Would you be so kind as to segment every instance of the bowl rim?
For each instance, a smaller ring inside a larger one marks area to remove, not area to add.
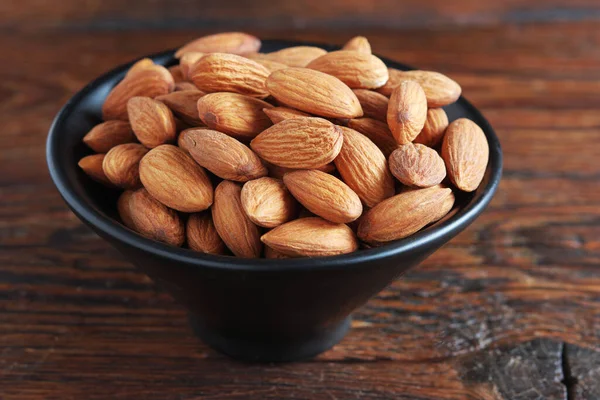
[[[50,175],[60,194],[71,210],[86,223],[102,233],[128,245],[162,258],[184,264],[207,268],[264,272],[270,271],[348,268],[363,265],[371,265],[383,259],[418,252],[441,241],[448,240],[466,228],[487,207],[498,187],[502,173],[503,156],[499,140],[490,124],[477,108],[476,108],[461,95],[458,101],[476,117],[488,140],[490,176],[484,187],[480,187],[468,205],[459,209],[450,217],[407,237],[375,248],[361,249],[352,253],[333,256],[280,259],[247,259],[229,256],[200,253],[189,249],[175,247],[143,237],[89,204],[76,193],[71,182],[59,166],[59,157],[58,139],[63,126],[73,112],[76,105],[90,93],[117,75],[122,74],[141,57],[117,67],[103,74],[90,82],[73,96],[60,110],[53,121],[47,137],[46,156]],[[310,45],[332,50],[341,47],[318,43],[281,40],[263,40],[263,44],[278,46]],[[172,60],[175,50],[168,50],[146,56],[154,60],[168,58]],[[387,58],[378,56],[389,67],[408,69],[413,68]]]

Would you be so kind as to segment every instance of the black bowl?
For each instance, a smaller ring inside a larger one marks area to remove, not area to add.
[[[101,121],[101,105],[110,90],[123,76],[132,63],[121,66],[93,81],[71,99],[58,114],[49,132],[47,143],[47,159],[51,176],[66,203],[77,216],[189,309],[193,328],[205,342],[216,349],[236,358],[258,361],[290,361],[313,356],[329,348],[342,339],[349,327],[350,314],[403,273],[415,266],[464,229],[482,212],[496,191],[501,176],[502,156],[499,142],[491,126],[471,104],[461,97],[458,102],[445,108],[450,120],[465,116],[477,123],[486,134],[490,149],[490,159],[483,182],[475,193],[458,195],[456,210],[450,216],[410,237],[379,247],[341,256],[295,259],[247,259],[208,255],[166,245],[143,237],[121,225],[116,218],[116,200],[118,195],[89,179],[77,166],[78,160],[91,152],[80,140],[93,126]],[[267,40],[263,42],[263,52],[269,52],[300,43]],[[150,56],[157,64],[174,65],[173,50]],[[411,69],[404,65],[383,58],[388,66],[400,69]],[[337,48],[332,46],[319,46],[331,51]]]

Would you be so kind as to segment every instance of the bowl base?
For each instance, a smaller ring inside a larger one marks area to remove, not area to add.
[[[350,327],[351,317],[348,317],[333,327],[317,332],[310,336],[292,340],[278,341],[271,339],[258,340],[241,337],[230,337],[206,328],[196,316],[190,314],[190,323],[194,331],[201,340],[214,349],[235,359],[252,362],[286,362],[297,361],[313,357],[329,349],[339,342],[346,334]]]

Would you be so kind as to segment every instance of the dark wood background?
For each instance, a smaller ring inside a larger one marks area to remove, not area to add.
[[[223,0],[214,2],[115,0],[59,1],[0,1],[0,172],[0,399],[209,399],[286,398],[309,399],[600,399],[600,12],[598,0],[527,0],[483,1],[411,0],[255,1]],[[282,365],[252,365],[235,362],[210,350],[192,335],[183,309],[82,224],[67,209],[49,179],[44,154],[46,132],[56,111],[85,83],[119,63],[180,44],[203,33],[241,28],[262,37],[312,40],[341,44],[356,33],[369,36],[375,52],[422,68],[442,71],[461,83],[466,97],[480,107],[498,132],[505,151],[506,169],[500,189],[489,209],[468,230],[356,312],[354,330],[335,348],[311,361]]]

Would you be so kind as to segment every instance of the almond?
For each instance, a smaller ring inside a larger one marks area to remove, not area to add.
[[[148,97],[132,97],[127,104],[129,119],[132,128],[138,140],[148,148],[153,148],[166,143],[173,142],[176,138],[176,127],[174,117],[169,108],[161,102]]]
[[[244,182],[266,176],[268,172],[266,168],[258,157],[252,150],[242,143],[235,139],[223,133],[208,129],[193,129],[186,132],[185,138],[183,140],[185,147],[196,162],[221,178],[240,182]]]
[[[213,203],[213,190],[211,182],[203,168],[196,164],[192,158],[176,146],[170,145],[161,145],[148,152],[140,162],[139,169],[141,181],[150,194],[162,203],[169,207],[182,212],[198,212],[206,209]]]
[[[348,223],[355,220],[362,214],[363,208],[360,199],[356,193],[342,181],[331,175],[317,170],[299,170],[285,175],[283,179],[284,183],[295,198],[307,209],[313,213],[329,221],[337,223]]]
[[[488,163],[489,153],[489,146],[485,135],[479,126],[472,121],[465,118],[460,118],[449,124],[444,137],[442,145],[442,154],[450,179],[455,186],[461,190],[467,192],[471,192],[477,189],[483,178]]]
[[[446,129],[449,123],[446,112],[441,108],[428,109],[426,122],[422,130],[414,140],[414,143],[419,143],[433,148],[438,146],[442,141]]]
[[[207,54],[200,52],[188,52],[183,54],[180,60],[180,64],[183,76],[186,81],[190,81],[190,73],[194,64],[199,60]]]
[[[395,191],[394,184],[394,180],[388,168],[387,160],[379,148],[367,137],[352,129],[344,127],[338,127],[342,130],[344,137],[344,142],[341,150],[338,156],[334,161],[337,169],[345,183],[355,192],[366,206],[372,207],[385,199],[394,195]]]
[[[271,95],[291,107],[320,116],[336,118],[354,118],[362,116],[362,111],[359,101],[349,87],[337,78],[319,71],[303,68],[289,68],[273,72],[266,81],[266,86]]]
[[[105,155],[103,154],[95,154],[86,156],[79,160],[78,166],[92,179],[109,187],[115,187],[111,182],[106,176],[103,170],[102,166]]]
[[[269,172],[269,176],[275,178],[279,179],[283,179],[284,175],[291,172],[298,171],[298,169],[288,168],[277,166],[273,164],[265,162],[267,168]],[[316,170],[331,174],[335,172],[335,166],[332,162],[314,169]]]
[[[223,53],[244,54],[258,52],[261,46],[261,41],[257,37],[241,32],[226,32],[200,37],[190,42],[178,49],[175,54],[175,58],[181,58],[185,53],[192,52],[212,53],[219,52]]]
[[[84,137],[83,141],[85,144],[97,153],[105,153],[115,146],[121,144],[135,142],[136,139],[129,123],[125,121],[114,120],[101,123],[92,128]]]
[[[285,64],[275,61],[267,59],[263,59],[257,58],[259,59],[252,59],[266,68],[271,72],[273,72],[282,69],[288,68],[289,66]]]
[[[267,59],[281,63],[291,67],[305,67],[313,60],[327,53],[327,51],[319,47],[307,46],[293,46],[274,52],[262,56],[263,59]]]
[[[454,201],[454,196],[451,189],[434,186],[429,188],[414,190],[396,195],[380,203],[367,212],[362,218],[358,230],[358,237],[365,242],[373,244],[387,242],[403,238],[413,234],[429,224],[441,218],[442,211],[445,214],[449,212]]]
[[[236,256],[244,258],[259,258],[262,251],[262,244],[260,240],[260,233],[259,229],[249,218],[245,213],[242,206],[241,197],[241,189],[240,185],[226,180],[220,183],[215,190],[215,200],[212,210],[212,215],[214,224],[217,231],[227,246]]]
[[[396,142],[386,123],[370,118],[361,118],[357,119],[353,119],[348,121],[348,127],[361,133],[371,140],[382,152],[386,158],[399,146]]]
[[[102,164],[102,168],[106,176],[112,184],[118,187],[126,189],[135,189],[141,186],[139,170],[139,165],[140,161],[148,151],[143,145],[135,143],[128,143],[115,146],[106,154]]]
[[[204,125],[198,115],[197,103],[200,98],[204,96],[203,92],[196,89],[194,90],[189,90],[177,91],[164,95],[156,97],[155,99],[163,103],[179,118],[184,122],[192,126],[202,126]]]
[[[307,68],[317,70],[336,77],[351,88],[373,89],[383,86],[389,78],[387,66],[378,58],[372,54],[349,50],[341,50],[328,53],[314,60],[307,65]]]
[[[214,53],[203,57],[194,64],[190,72],[190,80],[201,90],[208,93],[215,92],[233,92],[259,98],[265,98],[269,94],[265,87],[265,81],[271,72],[262,65],[248,59],[234,54]]]
[[[254,224],[267,228],[272,228],[280,225],[294,218],[298,209],[297,204],[282,181],[268,177],[264,177],[244,183],[241,193],[241,200],[244,211],[249,218]]]
[[[168,70],[171,74],[175,83],[182,82],[186,81],[186,79],[183,75],[182,69],[180,65],[176,65],[168,68]]]
[[[283,259],[290,258],[290,257],[283,254],[265,245],[264,248],[264,254],[265,258],[270,259]]]
[[[425,93],[418,83],[411,81],[403,81],[394,90],[391,95],[388,108],[387,119],[388,125],[397,143],[404,144],[411,142],[420,133],[423,128],[427,118],[427,101]]]
[[[351,39],[343,46],[343,50],[352,50],[367,54],[371,54],[371,46],[367,38],[363,36],[356,36]]]
[[[387,123],[387,114],[389,99],[385,96],[374,91],[363,89],[354,89],[353,91],[358,99],[363,110],[364,117],[372,118]]]
[[[274,125],[286,119],[301,117],[308,117],[311,115],[301,111],[286,107],[272,107],[263,109],[263,111],[269,118]]]
[[[118,211],[121,218],[125,225],[131,229],[150,239],[162,242],[179,247],[183,244],[185,237],[184,225],[178,214],[174,211],[165,206],[151,196],[146,189],[142,188],[135,191],[125,191],[119,198],[117,205]]]
[[[253,138],[261,132],[271,126],[272,122],[262,109],[273,107],[268,103],[258,99],[234,93],[221,92],[209,94],[201,98],[197,103],[197,112],[204,123],[210,128],[230,135],[241,140],[249,140]]]
[[[408,186],[417,187],[428,187],[436,185],[442,182],[446,175],[446,169],[443,160],[436,151],[424,145],[408,143],[400,146],[389,156],[389,168],[393,175],[402,183]]]
[[[250,144],[251,148],[262,158],[270,163],[287,168],[312,169],[322,166],[334,160],[340,151],[343,141],[343,136],[340,129],[327,120],[320,118],[307,117],[301,118],[288,119],[278,123],[259,134]]]
[[[213,222],[211,212],[207,211],[199,213],[194,213],[189,216],[186,226],[186,235],[188,246],[193,250],[204,253],[221,255],[225,253],[226,248],[224,243],[218,234]]]
[[[393,91],[402,81],[411,80],[419,83],[425,92],[429,108],[438,108],[455,102],[460,96],[462,89],[455,81],[440,73],[431,71],[422,71],[418,70],[412,71],[402,71],[391,68],[389,70],[389,80],[385,85],[378,89],[379,92],[387,96],[391,95]]]
[[[279,226],[268,232],[261,237],[262,242],[276,251],[292,257],[297,256],[307,256],[312,257],[327,256],[343,254],[354,252],[358,249],[358,243],[354,234],[350,228],[344,224],[338,224],[330,222],[318,217],[309,217],[295,220]]]
[[[190,82],[184,81],[186,82],[179,82],[175,84],[174,91],[190,91],[190,90],[194,91],[198,91],[198,90],[194,84]]]
[[[125,76],[125,77],[129,77],[143,70],[149,69],[150,68],[156,65],[152,59],[148,58],[142,58],[133,64],[129,69]]]
[[[189,154],[189,150],[187,146],[187,145],[193,143],[188,141],[190,140],[185,138],[189,135],[187,134],[197,128],[189,128],[180,132],[180,133],[177,140],[177,146],[185,152]]]

